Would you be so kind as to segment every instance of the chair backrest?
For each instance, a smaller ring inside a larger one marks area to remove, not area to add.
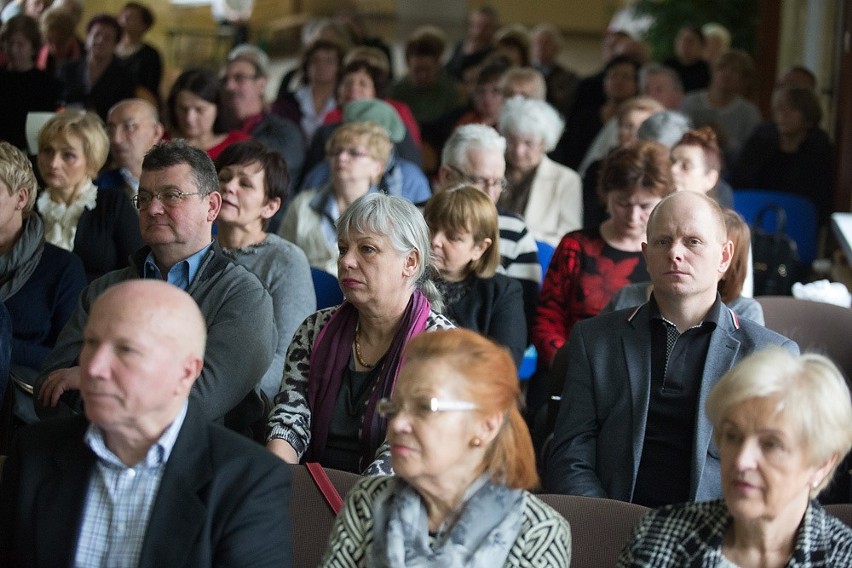
[[[337,279],[335,276],[320,269],[311,267],[311,273],[315,291],[317,307],[318,310],[338,305],[342,303],[344,298]]]
[[[796,341],[803,352],[807,351],[820,353],[830,358],[844,374],[852,391],[852,350],[849,343],[849,331],[852,327],[852,309],[825,303],[802,300],[787,296],[760,296],[756,298],[763,308],[766,327]],[[835,474],[832,483],[820,496],[820,501],[824,503],[835,503],[848,502],[852,497],[852,478],[849,473],[852,463],[852,452],[843,459]]]
[[[553,255],[555,251],[554,247],[548,243],[541,241],[536,241],[538,249],[538,260],[541,268],[542,280],[547,272]]]
[[[303,464],[291,466],[293,477],[290,509],[293,521],[294,549],[294,559],[293,566],[318,566],[327,545],[335,515]],[[353,473],[324,468],[331,481],[343,498],[361,476]]]
[[[734,209],[743,216],[747,223],[752,224],[761,208],[769,204],[778,204],[786,213],[786,227],[785,231],[792,239],[796,241],[801,262],[808,268],[816,257],[818,232],[818,218],[816,208],[812,201],[804,197],[787,193],[762,190],[743,189],[734,191]],[[763,228],[768,231],[775,231],[775,213],[769,213],[763,217]]]
[[[629,540],[634,528],[648,509],[640,505],[608,499],[568,495],[542,494],[537,496],[567,519],[570,525],[572,538],[572,555],[571,568],[609,568],[615,565],[620,551]]]
[[[828,513],[842,521],[848,526],[852,527],[852,504],[845,503],[843,504],[835,504],[825,505],[824,508]]]
[[[852,329],[852,309],[825,303],[798,299],[787,296],[760,296],[756,298],[763,308],[766,327],[796,341],[802,351],[810,351],[822,353],[832,359],[844,373],[848,381],[852,378],[852,349],[850,349],[849,334]]]

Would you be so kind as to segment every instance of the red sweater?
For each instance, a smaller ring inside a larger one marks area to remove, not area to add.
[[[642,253],[621,251],[605,243],[598,228],[571,232],[564,236],[555,251],[542,285],[532,337],[539,356],[549,367],[557,350],[567,342],[574,324],[578,321],[597,315],[619,289],[630,283],[649,281],[649,277]]]

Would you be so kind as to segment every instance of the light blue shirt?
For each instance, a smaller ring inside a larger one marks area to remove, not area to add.
[[[165,466],[175,443],[187,413],[188,403],[185,402],[175,419],[148,451],[146,457],[132,467],[126,466],[106,445],[103,431],[95,424],[90,424],[84,439],[97,458],[96,466],[89,481],[82,522],[78,539],[74,565],[78,567],[108,566],[112,568],[130,568],[138,565],[149,520],[162,478]]]
[[[207,246],[185,259],[177,263],[169,269],[166,280],[167,282],[187,291],[194,278],[197,273],[203,258],[212,245],[212,241]],[[152,251],[148,255],[145,260],[143,268],[143,278],[163,280],[162,273],[157,265]]]

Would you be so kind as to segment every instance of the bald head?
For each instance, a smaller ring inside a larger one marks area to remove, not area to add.
[[[84,333],[84,341],[80,356],[80,390],[87,418],[102,428],[106,435],[107,445],[124,460],[135,441],[146,440],[153,443],[174,420],[189,397],[192,387],[202,370],[206,336],[206,324],[194,300],[179,288],[161,281],[133,280],[109,288],[93,304]]]
[[[159,280],[132,280],[110,287],[96,300],[89,318],[90,322],[100,317],[111,318],[120,316],[136,322],[140,325],[139,332],[149,331],[188,353],[203,358],[206,343],[207,325],[197,304],[191,296],[180,288]]]
[[[115,166],[129,170],[138,179],[141,174],[142,164],[145,154],[163,137],[164,127],[160,122],[157,109],[149,102],[143,99],[135,98],[123,100],[113,106],[108,113],[106,124],[110,142],[110,150]]]
[[[716,201],[704,194],[683,191],[674,193],[661,200],[650,214],[646,229],[646,235],[650,242],[651,236],[656,228],[654,225],[657,218],[672,217],[672,212],[694,210],[706,211],[710,225],[707,229],[711,230],[721,244],[727,240],[727,232],[723,210]]]

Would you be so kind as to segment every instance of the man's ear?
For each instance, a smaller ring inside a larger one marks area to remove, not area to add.
[[[720,261],[719,272],[721,276],[726,272],[732,261],[733,253],[733,243],[730,239],[724,243],[722,248],[721,263]]]
[[[218,191],[214,191],[207,195],[209,199],[209,206],[208,210],[207,219],[209,222],[213,222],[217,217],[221,207],[222,203],[222,196]]]

